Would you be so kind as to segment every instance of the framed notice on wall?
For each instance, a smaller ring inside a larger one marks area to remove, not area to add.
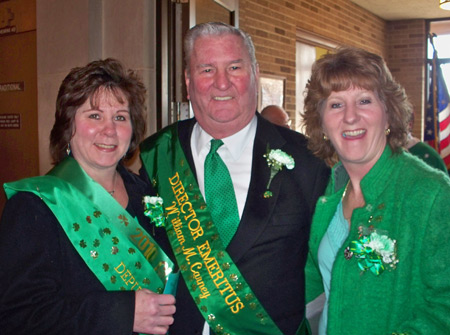
[[[17,114],[0,114],[0,130],[3,129],[20,129],[21,127],[20,114],[16,113]]]
[[[258,110],[261,111],[265,106],[272,105],[276,105],[284,108],[285,86],[286,77],[262,74],[260,76],[259,87],[258,106]]]

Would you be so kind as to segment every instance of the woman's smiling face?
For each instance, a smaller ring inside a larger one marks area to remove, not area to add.
[[[354,87],[352,87],[347,90],[337,92],[333,91],[327,99],[322,110],[322,125],[324,134],[328,137],[344,165],[349,164],[358,164],[369,169],[372,167],[381,155],[387,142],[385,131],[388,127],[387,117],[384,105],[380,100],[376,92]]]
[[[91,105],[90,98],[76,111],[74,123],[74,133],[70,143],[73,156],[88,174],[99,172],[101,169],[115,168],[117,164],[126,153],[129,147],[133,131],[129,112],[128,101],[120,91],[117,99],[113,92],[104,89],[100,89],[94,97],[95,107]]]

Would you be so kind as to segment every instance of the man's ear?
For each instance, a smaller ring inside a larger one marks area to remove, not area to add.
[[[190,101],[189,88],[190,80],[189,75],[187,71],[187,70],[184,71],[185,81],[187,93],[187,99],[189,99]]]

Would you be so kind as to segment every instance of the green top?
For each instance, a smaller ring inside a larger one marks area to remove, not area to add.
[[[441,172],[431,168],[405,151],[393,156],[388,145],[378,161],[361,182],[361,186],[366,205],[353,211],[349,236],[339,250],[332,270],[331,289],[329,302],[327,334],[365,335],[400,334],[447,334],[450,327],[450,267],[447,260],[450,253],[450,245],[446,240],[450,233],[450,179]],[[323,292],[322,279],[318,269],[317,251],[320,243],[334,214],[348,180],[348,175],[340,162],[332,169],[332,177],[327,187],[325,195],[318,200],[311,230],[309,259],[306,268],[306,294],[308,303]],[[387,266],[385,271],[377,275],[374,268],[363,272],[361,268],[360,259],[354,256],[347,261],[344,252],[351,242],[360,239],[358,228],[371,226],[397,242],[397,256],[398,262],[394,270]]]
[[[442,171],[448,174],[448,171],[444,161],[437,151],[427,144],[423,142],[419,142],[407,150],[410,152],[410,153],[420,158],[424,161],[429,165]]]

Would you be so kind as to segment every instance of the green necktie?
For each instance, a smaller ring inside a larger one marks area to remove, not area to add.
[[[231,178],[228,170],[225,164],[217,152],[218,148],[223,144],[222,140],[218,140],[212,139],[210,151],[207,156],[204,164],[205,194],[206,202],[211,214],[214,223],[219,231],[220,237],[225,247],[228,245],[236,231],[240,221],[235,194]]]

